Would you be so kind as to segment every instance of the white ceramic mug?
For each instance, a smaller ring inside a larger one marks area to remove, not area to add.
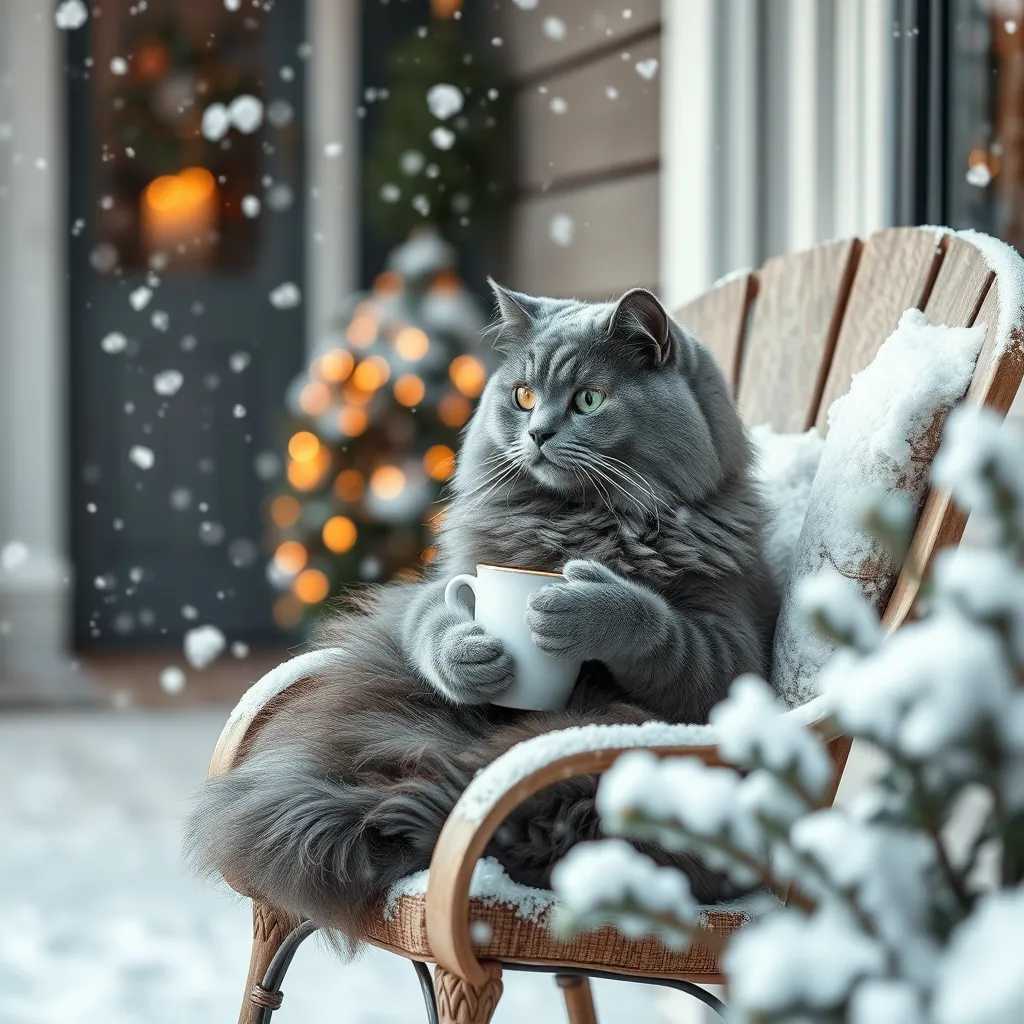
[[[515,662],[514,683],[491,701],[495,705],[519,709],[538,710],[560,709],[567,704],[579,674],[582,662],[557,658],[542,651],[534,644],[525,620],[528,597],[533,591],[565,578],[560,574],[480,564],[476,566],[477,574],[458,574],[447,583],[444,596],[447,605],[457,611],[461,606],[460,592],[464,586],[473,591],[475,599],[474,619],[487,633],[500,639]]]

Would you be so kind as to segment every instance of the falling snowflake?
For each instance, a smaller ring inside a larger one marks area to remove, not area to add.
[[[606,97],[610,100],[614,100],[618,99],[619,95],[619,91],[613,86],[607,86],[605,89],[605,93]]]
[[[431,113],[440,120],[446,120],[462,110],[464,102],[463,94],[455,85],[441,83],[433,86],[427,91],[426,102]]]
[[[259,128],[263,119],[263,103],[257,98],[249,94],[242,94],[234,99],[228,108],[228,114],[231,122],[238,131],[244,134],[251,134]]]
[[[292,206],[294,199],[294,193],[291,187],[285,183],[277,183],[270,188],[267,198],[267,203],[271,210],[278,212],[282,212],[287,210]]]
[[[189,508],[192,502],[192,495],[188,488],[182,487],[178,487],[173,489],[170,495],[170,501],[171,507],[177,511],[183,511]]]
[[[141,567],[135,566],[137,567],[131,567],[129,571],[129,577],[132,582],[136,584],[140,584],[144,576],[144,571]]]
[[[512,0],[521,10],[532,10],[537,8],[539,0]]]
[[[301,292],[298,286],[292,282],[284,282],[269,293],[269,301],[277,310],[285,310],[297,307],[301,301]]]
[[[248,193],[241,201],[241,208],[244,215],[248,218],[252,219],[259,215],[261,208],[261,200],[256,196]]]
[[[646,80],[652,80],[658,72],[659,62],[657,58],[649,58],[640,61],[635,65],[635,69],[640,76]]]
[[[245,642],[237,641],[231,644],[231,652],[234,657],[240,659],[247,657],[250,651],[249,647]]]
[[[230,369],[235,373],[241,373],[250,365],[251,357],[249,353],[244,351],[238,351],[231,354],[228,361]]]
[[[55,11],[54,19],[57,27],[63,30],[75,30],[83,26],[88,19],[88,11],[82,0],[64,0]]]
[[[142,470],[148,470],[155,464],[155,456],[153,452],[150,448],[139,445],[134,445],[129,451],[129,458],[132,463]]]
[[[493,88],[488,89],[487,96],[489,100],[493,101],[497,100],[500,95],[498,89],[491,87]]]
[[[29,559],[29,547],[21,541],[11,541],[6,543],[0,551],[0,566],[7,572],[13,572],[20,568]]]
[[[234,12],[239,10],[241,5],[241,0],[224,0],[224,5],[227,10]]]
[[[267,109],[267,119],[273,127],[280,129],[284,128],[294,120],[294,109],[290,103],[286,100],[280,98],[271,102]]]
[[[203,114],[201,125],[202,134],[208,141],[215,142],[220,141],[228,132],[231,122],[227,107],[222,103],[217,102],[207,107]]]
[[[143,310],[151,300],[153,292],[149,287],[141,286],[129,293],[129,302],[132,308],[137,312]]]
[[[336,158],[341,156],[344,150],[343,143],[334,141],[324,145],[324,154],[329,158]]]
[[[128,63],[126,59],[118,56],[111,59],[109,67],[112,73],[116,76],[123,76],[127,74],[128,70]]]
[[[181,614],[184,619],[193,621],[198,619],[199,612],[193,605],[184,605],[181,609]]]
[[[441,126],[438,126],[431,131],[430,136],[431,141],[436,148],[443,150],[448,150],[453,146],[455,139],[454,133],[448,129]]]
[[[247,413],[245,406],[241,404],[237,404],[233,406],[232,414],[235,419],[240,419],[245,417]]]
[[[186,658],[193,668],[201,670],[214,661],[224,649],[226,642],[224,635],[217,627],[210,625],[204,625],[188,631],[184,638],[184,650]]]
[[[119,252],[112,244],[104,242],[96,245],[90,252],[90,264],[97,272],[105,274],[111,273],[117,266],[119,262]]]
[[[398,186],[392,183],[385,183],[380,190],[380,197],[384,202],[392,203],[397,202],[401,196],[401,191]]]
[[[564,213],[560,213],[553,216],[549,223],[549,237],[556,244],[563,246],[568,246],[572,243],[574,231],[574,222],[571,216]]]
[[[254,460],[254,471],[259,478],[264,481],[269,481],[275,478],[281,472],[281,461],[277,453],[266,451],[258,454]]]
[[[425,161],[423,154],[416,150],[406,150],[401,155],[399,159],[399,165],[402,173],[408,176],[413,176],[419,173],[423,168]]]
[[[229,560],[235,568],[247,568],[256,562],[259,557],[259,549],[253,541],[247,538],[238,538],[230,543],[227,550]]]
[[[170,397],[177,393],[184,381],[184,377],[182,373],[175,369],[169,369],[156,374],[153,379],[153,386],[156,393],[162,396]]]
[[[567,34],[567,29],[564,21],[556,16],[550,16],[545,18],[543,25],[544,34],[550,39],[554,41],[561,41],[565,39]]]
[[[968,168],[966,175],[966,181],[971,185],[980,188],[988,186],[992,179],[991,171],[986,163],[977,163]]]
[[[213,521],[203,521],[200,525],[198,534],[201,542],[209,546],[216,546],[223,542],[226,534],[225,527],[221,523]]]
[[[549,107],[552,112],[557,115],[561,115],[566,113],[568,108],[567,102],[561,97],[554,97],[550,100]]]
[[[107,334],[101,341],[101,347],[104,352],[110,354],[120,353],[126,349],[128,340],[123,333],[114,331]]]
[[[493,930],[491,925],[485,921],[473,921],[470,927],[470,938],[476,944],[483,945],[489,943],[493,937]]]
[[[162,689],[168,694],[175,695],[182,692],[186,683],[186,676],[182,669],[176,666],[168,666],[161,671],[159,678],[159,682]],[[231,1],[226,0],[226,3]]]
[[[425,217],[429,215],[430,211],[430,205],[429,198],[421,193],[412,198],[411,205],[420,215]]]
[[[165,333],[169,328],[170,321],[169,315],[166,311],[157,310],[152,313],[151,318],[151,323],[154,328]]]

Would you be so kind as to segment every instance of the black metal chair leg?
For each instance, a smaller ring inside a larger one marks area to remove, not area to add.
[[[317,930],[317,926],[308,920],[302,922],[289,934],[275,954],[270,963],[259,987],[259,997],[266,1001],[261,1003],[256,1024],[270,1024],[272,1013],[280,1007],[282,998],[281,985],[288,969],[300,944]]]
[[[428,1024],[439,1024],[439,1017],[433,983],[433,979],[427,964],[420,961],[412,961],[415,970],[418,978],[423,995],[426,1008]]]

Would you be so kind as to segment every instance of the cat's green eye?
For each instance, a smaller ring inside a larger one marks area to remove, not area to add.
[[[526,386],[517,386],[513,392],[513,397],[516,404],[520,409],[528,411],[533,409],[536,404],[536,399],[532,390]]]
[[[605,399],[605,395],[601,392],[593,389],[582,389],[574,395],[573,402],[573,406],[579,413],[588,414],[594,412],[602,405]]]

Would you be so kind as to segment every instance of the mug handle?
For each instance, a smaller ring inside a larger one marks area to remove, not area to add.
[[[473,574],[463,573],[452,578],[446,586],[444,593],[444,601],[448,608],[457,611],[464,611],[468,610],[467,606],[462,602],[459,596],[462,587],[469,587],[476,597],[475,584],[478,580]]]

